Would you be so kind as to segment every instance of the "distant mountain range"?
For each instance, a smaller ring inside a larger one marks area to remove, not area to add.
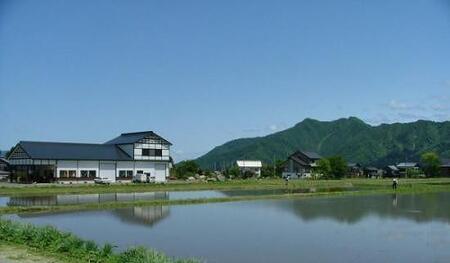
[[[383,124],[376,126],[372,126],[355,117],[351,117],[330,121],[320,121],[308,118],[288,129],[262,137],[244,138],[231,141],[215,148],[196,160],[202,168],[217,169],[229,166],[239,159],[259,159],[266,163],[271,163],[275,160],[283,160],[294,151],[299,149],[318,152],[322,156],[342,155],[348,162],[356,162],[366,165],[382,166],[404,161],[419,161],[422,153],[428,151],[435,151],[443,158],[450,158],[450,121],[438,122],[420,120],[415,122],[406,123]]]

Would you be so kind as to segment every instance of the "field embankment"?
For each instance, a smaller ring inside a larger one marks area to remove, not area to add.
[[[393,192],[390,180],[349,179],[341,180],[299,180],[291,181],[287,186],[283,180],[244,180],[215,183],[172,184],[162,185],[123,185],[97,186],[93,185],[40,187],[2,188],[0,194],[3,194],[2,190],[7,189],[11,194],[20,195],[59,193],[92,193],[115,192],[135,192],[191,190],[256,190],[279,189],[284,190],[277,194],[262,194],[223,197],[170,200],[144,200],[77,204],[42,206],[12,206],[0,207],[0,214],[65,211],[82,210],[91,210],[121,208],[125,207],[181,205],[220,202],[228,202],[252,200],[298,198],[322,197],[331,196],[356,195],[385,194]],[[401,179],[399,187],[395,192],[401,194],[444,192],[450,191],[450,178],[439,178],[435,179]]]

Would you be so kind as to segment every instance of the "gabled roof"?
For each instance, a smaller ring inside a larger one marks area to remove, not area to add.
[[[132,160],[132,157],[127,154],[114,144],[95,144],[73,143],[45,142],[21,141],[18,145],[28,154],[30,158],[35,159],[69,160]]]
[[[296,156],[297,155],[293,155],[289,157],[291,159],[297,163],[304,166],[308,166],[309,164],[304,161]]]
[[[244,167],[261,168],[262,166],[262,162],[258,160],[238,160],[236,162],[239,167]]]
[[[358,163],[348,163],[347,166],[352,168],[355,167],[360,167],[362,166]]]
[[[398,171],[398,168],[394,165],[388,165],[387,168],[391,169],[393,171]]]
[[[303,154],[310,159],[321,159],[322,157],[318,154],[316,152],[306,151],[298,151]]]
[[[412,162],[403,162],[401,163],[400,163],[396,165],[398,169],[399,168],[405,168],[418,167],[418,163]]]
[[[163,138],[152,131],[143,131],[143,132],[123,133],[119,136],[109,141],[105,142],[105,144],[114,144],[118,145],[123,144],[130,144],[135,143],[147,137],[152,137],[160,139],[164,142],[170,145],[172,145],[171,143]]]
[[[450,159],[442,159],[441,162],[441,167],[450,167]]]

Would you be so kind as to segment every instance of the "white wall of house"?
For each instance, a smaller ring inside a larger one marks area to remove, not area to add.
[[[166,144],[158,143],[135,143],[134,146],[134,159],[137,160],[156,160],[169,161],[170,159],[170,146]],[[161,150],[162,154],[161,156],[144,156],[143,153],[143,149],[156,150]]]
[[[78,161],[59,161],[57,162],[56,177],[59,178],[60,178],[60,171],[62,170],[71,171],[75,170],[76,172],[76,177],[79,177],[78,166]]]
[[[114,182],[116,181],[116,162],[101,161],[99,165],[100,169],[99,173],[99,177],[103,178],[107,178]]]
[[[96,171],[96,177],[106,177],[115,182],[120,170],[132,170],[134,175],[142,171],[142,173],[149,173],[151,177],[155,176],[155,182],[165,182],[169,176],[169,163],[165,162],[132,161],[88,161],[66,160],[60,160],[56,162],[56,178],[60,178],[60,171],[76,171],[76,178],[81,178],[81,170]]]

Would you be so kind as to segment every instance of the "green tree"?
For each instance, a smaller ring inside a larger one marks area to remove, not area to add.
[[[284,161],[278,160],[273,164],[263,164],[262,168],[261,169],[261,177],[281,177],[281,175],[283,171],[284,165]]]
[[[232,166],[226,169],[224,175],[229,178],[236,178],[241,176],[240,169],[235,165]]]
[[[326,158],[321,158],[317,163],[317,172],[322,175],[323,178],[329,178],[331,174],[331,168],[330,161]]]
[[[335,178],[338,179],[344,177],[347,173],[347,168],[348,170],[347,163],[343,157],[339,156],[332,156],[334,157],[329,157],[328,160],[330,164],[330,169],[331,167],[330,173],[334,179]]]
[[[194,175],[201,172],[201,171],[198,165],[195,161],[189,160],[185,161],[183,161],[175,165],[174,172],[175,170],[175,176],[179,179],[186,179],[189,177],[196,176]]]
[[[426,152],[421,155],[421,159],[423,164],[423,169],[426,175],[427,176],[431,177],[440,175],[440,160],[438,155],[434,152]]]

